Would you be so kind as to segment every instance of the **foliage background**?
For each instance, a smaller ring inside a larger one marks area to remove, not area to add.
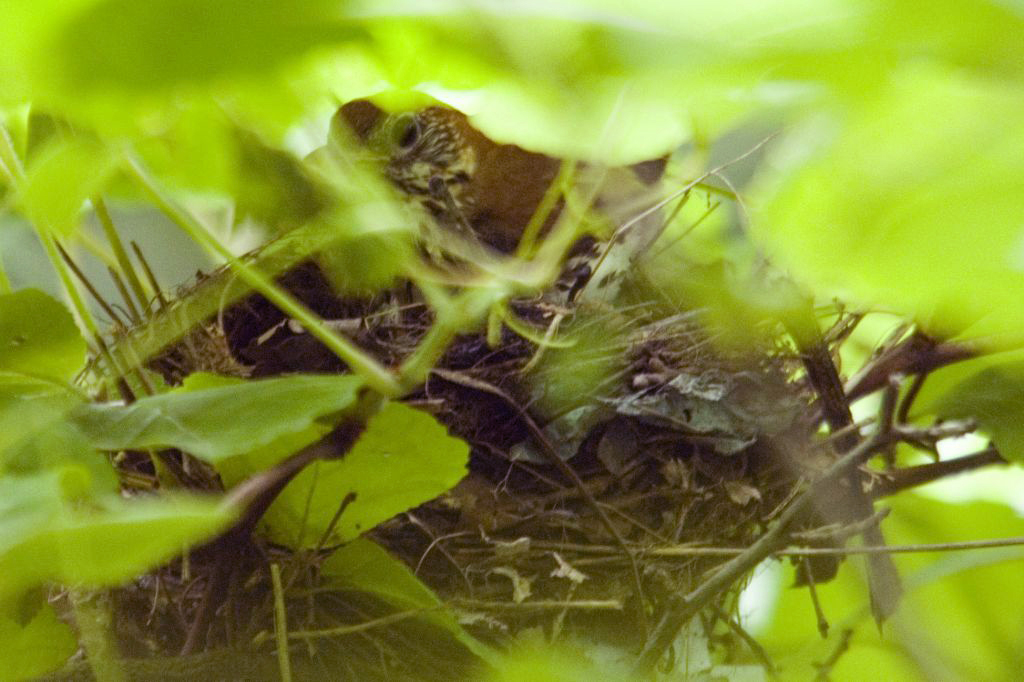
[[[114,218],[152,253],[169,254],[157,272],[164,283],[181,281],[206,257],[143,201],[142,192],[119,171],[126,155],[139,160],[221,239],[239,253],[282,225],[303,223],[303,205],[275,200],[288,174],[267,182],[267,159],[255,160],[246,134],[266,148],[301,156],[325,140],[327,119],[339,102],[386,89],[397,102],[428,93],[471,111],[478,126],[492,137],[553,154],[618,163],[643,160],[684,145],[696,175],[771,135],[749,177],[738,167],[725,172],[742,199],[702,227],[691,250],[746,265],[756,247],[818,296],[873,310],[846,362],[853,369],[901,318],[982,347],[986,354],[933,375],[918,402],[919,419],[975,415],[1009,460],[1022,457],[1024,216],[1024,5],[1013,0],[930,3],[857,0],[623,4],[607,1],[485,2],[202,0],[9,0],[0,7],[0,113],[5,129],[5,208],[0,233],[7,291],[33,286],[57,291],[46,256],[29,245],[27,228],[64,239],[79,254],[97,242],[95,216],[81,211],[86,199],[103,191],[115,197]],[[110,484],[98,467],[56,468],[53,451],[88,453],[94,445],[50,427],[64,420],[67,383],[84,361],[84,344],[51,300],[5,297],[0,317],[4,379],[5,515],[0,564],[8,599],[41,579],[94,585],[116,583],[227,522],[222,508],[200,500],[180,500],[150,509],[121,510],[113,500],[88,522],[65,511],[66,503]],[[897,556],[910,588],[903,608],[880,635],[869,626],[862,585],[851,567],[819,591],[835,627],[827,640],[817,638],[813,615],[803,592],[779,589],[791,579],[776,563],[755,583],[763,597],[743,616],[784,675],[805,680],[836,649],[847,627],[854,631],[832,679],[1013,679],[1024,662],[1024,616],[1019,547],[969,552]],[[899,495],[887,524],[890,542],[904,544],[1024,536],[1019,478],[1015,467],[999,474],[1007,495],[983,486],[977,499],[951,498],[949,487]],[[161,536],[165,544],[116,565],[89,566],[78,554],[37,574],[51,549],[42,531],[72,535],[129,515],[141,537]],[[0,621],[9,670],[30,670],[41,647],[66,655],[70,642],[47,610],[35,617]],[[534,665],[563,680],[577,663],[539,653],[508,667],[510,680]],[[37,112],[78,133],[37,138],[28,120]],[[38,320],[26,353],[14,346]],[[33,420],[24,422],[26,396],[31,396]],[[739,224],[755,241],[737,238]]]

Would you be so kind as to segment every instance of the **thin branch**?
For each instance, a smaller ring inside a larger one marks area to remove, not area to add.
[[[835,666],[839,661],[849,648],[853,633],[852,629],[847,628],[843,630],[835,649],[826,660],[820,663],[814,663],[814,666],[819,670],[815,678],[815,682],[825,682],[830,679],[830,674]]]
[[[447,601],[448,606],[467,609],[514,612],[545,610],[561,610],[568,609],[588,611],[620,611],[624,609],[624,603],[619,600],[549,600],[527,601],[517,603],[495,602],[473,599],[452,599]]]
[[[101,196],[97,195],[90,199],[94,211],[113,252],[121,274],[126,278],[127,282],[140,305],[145,305],[149,296],[144,286],[130,260],[104,201]],[[130,299],[126,296],[126,303]]]
[[[769,677],[776,677],[777,671],[772,660],[760,643],[735,620],[719,608],[716,608],[716,613],[719,619],[723,621],[747,646],[764,668]]]
[[[926,374],[947,365],[975,357],[983,351],[978,345],[967,342],[956,342],[936,341],[919,332],[915,332],[908,338],[883,352],[871,361],[846,383],[846,393],[849,400],[854,401],[875,391],[885,385],[889,377],[895,374],[913,375]]]
[[[280,573],[280,565],[276,562],[272,562],[270,567],[274,598],[274,619],[277,656],[280,674],[282,682],[291,682],[292,678],[288,641],[287,614]]]
[[[955,475],[976,470],[987,466],[1007,464],[1007,461],[995,447],[990,447],[975,453],[949,460],[895,470],[888,473],[870,492],[873,498],[884,497]]]
[[[124,165],[126,172],[150,198],[154,204],[191,238],[212,255],[224,259],[238,276],[277,307],[300,323],[313,336],[340,358],[353,372],[361,377],[372,387],[384,396],[396,396],[402,394],[400,384],[389,370],[351,341],[328,328],[319,317],[289,293],[283,290],[255,268],[236,257],[190,214],[169,198],[164,190],[135,159],[128,159]]]

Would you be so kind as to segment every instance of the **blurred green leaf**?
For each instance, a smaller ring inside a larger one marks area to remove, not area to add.
[[[216,469],[226,489],[229,489],[253,474],[267,469],[306,446],[318,440],[333,429],[333,424],[328,422],[314,421],[304,428],[282,434],[267,443],[234,455],[221,458],[216,461]],[[236,386],[245,384],[245,379],[203,373],[194,373],[184,380],[184,386],[191,391],[222,386]]]
[[[351,451],[339,460],[319,461],[307,468],[288,485],[263,517],[275,541],[298,547],[316,547],[329,528],[344,499],[350,494],[356,495],[331,530],[324,544],[333,545],[353,539],[389,518],[434,498],[449,490],[465,476],[469,449],[465,442],[448,435],[444,427],[428,414],[399,403],[389,403],[368,422],[366,430]]]
[[[493,658],[494,652],[466,632],[458,622],[455,616],[447,609],[433,592],[413,574],[405,564],[391,556],[388,552],[372,541],[364,538],[357,538],[337,549],[321,566],[321,575],[328,579],[332,585],[344,589],[363,591],[377,596],[400,609],[424,609],[423,619],[446,630],[473,652],[482,658]]]
[[[1024,394],[1024,352],[1016,351],[984,356],[952,365],[931,374],[914,404],[914,417],[926,415],[944,419],[976,419],[984,432],[991,437],[1004,457],[1019,462],[1024,460]]]
[[[920,669],[923,678],[1015,680],[1024,661],[1024,636],[1019,612],[1006,607],[1024,600],[1024,584],[1019,580],[1024,548],[1017,546],[908,556],[902,563],[908,589],[905,602],[893,623],[893,634]],[[1019,537],[1024,535],[1024,520],[1007,506],[983,502],[951,504],[914,495],[902,495],[892,500],[894,522],[889,536],[896,542],[950,542]]]
[[[30,588],[46,582],[92,587],[117,585],[169,559],[187,546],[207,539],[233,522],[233,514],[214,500],[168,496],[159,499],[125,500],[114,495],[92,498],[87,505],[72,505],[67,502],[81,495],[81,472],[70,467],[31,476],[7,476],[0,478],[0,572],[5,577],[0,583],[0,603],[4,603]]]
[[[416,257],[412,233],[407,229],[399,228],[390,230],[368,231],[341,240],[335,245],[317,255],[316,261],[336,292],[342,295],[371,295],[393,285],[403,273],[407,273]]]
[[[97,142],[75,137],[66,139],[55,139],[33,159],[27,170],[24,184],[21,189],[20,203],[27,216],[38,229],[51,230],[61,235],[73,234],[79,223],[79,217],[86,199],[102,190],[115,169],[116,156]]]
[[[829,678],[840,682],[862,680],[867,674],[874,679],[920,680],[951,679],[1016,680],[1021,663],[1022,640],[1019,613],[1005,606],[1022,598],[1019,571],[1024,549],[1017,547],[941,552],[906,553],[893,556],[906,583],[906,593],[899,609],[879,633],[870,617],[861,557],[852,557],[843,562],[837,579],[817,587],[818,597],[831,626],[827,640],[818,636],[814,608],[805,589],[788,589],[794,575],[790,567],[767,630],[751,632],[778,664],[783,679],[805,679],[814,676],[815,664],[826,661],[836,650],[845,629],[854,629],[848,648],[839,658]],[[886,501],[893,511],[882,525],[891,544],[938,543],[1024,536],[1024,520],[1007,507],[989,503],[947,503],[907,492]]]
[[[1024,89],[964,77],[962,73],[920,66],[901,69],[877,98],[868,98],[840,131],[806,129],[782,146],[793,172],[763,197],[766,203],[755,219],[759,234],[777,261],[825,295],[835,295],[857,304],[895,307],[949,333],[972,327],[972,333],[1016,332],[1024,323],[1019,302],[1024,292],[1024,238],[1020,221],[1024,205],[1019,179],[1024,173],[1024,123],[1017,114],[1024,105]]]
[[[537,632],[528,631],[518,637],[519,641],[496,662],[489,675],[483,678],[489,682],[518,682],[524,680],[539,682],[592,682],[597,679],[606,682],[625,682],[636,679],[628,670],[628,664],[624,661],[606,661],[596,662],[588,656],[596,653],[596,647],[578,648],[564,644],[556,645],[543,641]]]
[[[67,381],[84,367],[86,346],[70,314],[63,305],[37,289],[26,289],[0,296],[0,371],[9,372],[62,381]]]
[[[117,488],[117,478],[106,456],[96,451],[81,432],[67,420],[68,412],[83,403],[84,398],[66,386],[51,381],[10,374],[0,373],[0,472],[7,474],[27,474],[70,465],[82,468],[83,473],[88,472],[91,487],[97,492],[114,492]]]
[[[223,0],[214,4],[203,0],[151,0],[142,4],[131,0],[100,0],[65,25],[53,47],[65,84],[75,89],[116,88],[147,91],[181,83],[200,83],[231,76],[265,73],[298,58],[319,45],[357,39],[361,33],[340,11],[345,5],[334,0],[300,0],[283,4],[275,0]]]
[[[34,679],[60,667],[78,648],[76,637],[70,626],[59,620],[52,606],[41,596],[35,612],[30,621],[21,622],[5,614],[0,615],[0,641],[5,643],[0,649],[0,667],[4,672],[5,678],[11,680]]]
[[[349,375],[322,376],[296,375],[289,377],[246,382],[233,385],[206,386],[191,390],[189,384],[164,394],[142,398],[130,405],[94,404],[82,405],[73,412],[72,417],[97,449],[112,450],[177,447],[195,456],[215,463],[221,459],[241,454],[267,444],[284,435],[304,430],[319,418],[335,414],[352,405],[362,383],[359,378]]]
[[[324,209],[330,201],[326,189],[314,182],[306,167],[290,154],[269,146],[255,133],[236,127],[234,137],[238,158],[238,177],[232,194],[235,199],[238,218],[249,217],[267,226],[274,232],[282,232],[307,222]]]

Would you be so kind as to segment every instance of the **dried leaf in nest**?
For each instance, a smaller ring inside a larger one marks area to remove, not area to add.
[[[777,435],[790,429],[805,406],[805,402],[796,398],[768,377],[749,372],[726,372],[714,367],[697,374],[681,370],[668,381],[658,386],[645,388],[608,402],[619,415],[637,418],[645,423],[699,436],[719,454],[727,456],[736,454],[750,446],[760,437]]]

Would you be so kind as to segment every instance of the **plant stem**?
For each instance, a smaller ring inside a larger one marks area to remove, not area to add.
[[[274,596],[275,618],[275,634],[279,669],[282,682],[292,682],[288,642],[288,635],[286,611],[279,564],[274,561],[270,566]]]
[[[69,268],[60,256],[54,236],[49,225],[33,225],[36,232],[51,263],[59,278],[77,317],[79,323],[93,339],[100,337],[97,324],[80,293]],[[3,165],[5,173],[11,178],[17,190],[25,179],[24,168],[6,128],[0,124],[0,165]]]
[[[104,201],[101,196],[97,195],[90,199],[95,212],[113,252],[121,273],[126,279],[140,306],[144,309],[152,293],[147,291],[134,268],[113,223]]]
[[[392,397],[400,395],[400,384],[388,370],[354,344],[329,329],[318,316],[264,275],[236,257],[190,214],[176,204],[136,160],[129,158],[125,164],[125,170],[151,198],[156,206],[207,252],[226,261],[233,271],[249,285],[281,310],[296,320],[310,333],[347,364],[352,371],[362,377],[370,387],[385,396]]]
[[[111,608],[108,597],[104,593],[73,590],[69,593],[81,644],[85,650],[88,663],[97,682],[122,682],[125,678],[116,653],[116,647],[112,637],[112,627]]]

